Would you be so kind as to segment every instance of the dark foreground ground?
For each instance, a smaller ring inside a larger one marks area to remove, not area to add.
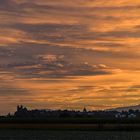
[[[26,129],[28,130],[22,129],[19,130],[15,129],[16,130],[10,129],[12,130],[8,129],[10,130],[0,130],[0,140],[140,140],[140,131],[133,132],[119,131],[84,131],[58,131],[40,130],[36,130]]]
[[[63,131],[65,130],[70,131],[68,130],[74,131],[78,131],[76,130],[81,131],[140,131],[140,124],[116,124],[106,123],[104,124],[100,123],[102,124],[79,123],[0,123],[0,130],[7,129],[5,130],[12,129],[16,129],[20,130],[18,129],[27,130],[27,129],[34,130],[50,130],[54,131],[59,130]]]
[[[116,120],[106,119],[108,120],[102,119],[51,119],[44,120],[38,119],[40,120],[34,119],[1,119],[0,122],[0,140],[140,140],[140,120],[135,120],[137,119],[131,120]]]

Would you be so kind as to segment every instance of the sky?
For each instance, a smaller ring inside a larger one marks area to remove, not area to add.
[[[4,114],[15,111],[17,105],[21,104],[31,109],[37,108],[62,109],[73,109],[80,110],[85,107],[89,110],[95,110],[113,108],[140,104],[140,13],[140,0],[53,0],[0,0],[0,114]]]

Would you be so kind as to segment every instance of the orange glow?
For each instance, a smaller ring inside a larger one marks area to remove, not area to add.
[[[31,108],[56,108],[81,109],[86,106],[89,109],[105,109],[114,107],[125,106],[140,104],[140,45],[140,0],[116,0],[118,1],[110,0],[60,0],[33,0],[30,1],[26,0],[10,0],[12,1],[1,2],[0,11],[0,105],[6,107],[8,112],[13,111],[15,106],[18,104],[22,104],[30,107]],[[0,107],[0,113],[4,114],[8,113]]]

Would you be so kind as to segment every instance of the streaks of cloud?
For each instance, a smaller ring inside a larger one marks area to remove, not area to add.
[[[0,75],[1,83],[0,90],[1,104],[6,104],[7,102],[13,106],[17,103],[24,103],[32,107],[39,106],[55,108],[62,108],[66,106],[79,109],[84,106],[87,106],[92,109],[115,107],[130,104],[138,104],[140,99],[139,94],[140,48],[140,35],[139,30],[140,22],[140,18],[139,14],[140,10],[140,4],[139,0],[124,0],[126,1],[118,0],[117,1],[111,0],[70,0],[29,0],[0,0]],[[7,104],[7,108],[11,108]],[[54,100],[56,103],[54,106]]]

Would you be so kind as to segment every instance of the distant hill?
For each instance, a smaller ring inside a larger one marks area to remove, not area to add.
[[[110,109],[107,111],[120,111],[118,112],[125,111],[129,111],[130,109],[135,110],[140,110],[140,105],[135,105],[137,106],[132,106],[122,107]]]

